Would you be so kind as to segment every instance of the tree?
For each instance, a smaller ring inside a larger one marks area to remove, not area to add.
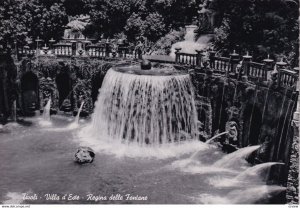
[[[163,17],[160,14],[156,13],[152,13],[147,16],[143,19],[142,15],[141,15],[134,13],[128,18],[125,28],[125,33],[130,41],[135,41],[137,37],[144,37],[148,39],[148,40],[152,42],[156,41],[165,34],[166,31]]]
[[[212,3],[212,9],[216,11],[217,21],[215,45],[217,49],[240,50],[240,53],[246,53],[246,51],[250,51],[257,59],[263,59],[269,54],[277,56],[283,56],[287,58],[293,56],[293,60],[289,60],[292,64],[296,62],[298,51],[298,35],[299,27],[297,19],[299,15],[297,3],[292,0],[284,1],[286,0],[229,0],[225,1],[221,0],[214,0]]]
[[[145,20],[146,23],[145,28],[145,32],[144,36],[148,38],[148,40],[152,41],[156,41],[165,34],[166,34],[167,30],[166,29],[166,25],[165,25],[163,16],[157,13],[152,13],[148,15]]]
[[[112,37],[116,34],[124,32],[128,35],[130,40],[135,40],[135,36],[146,36],[153,41],[158,39],[174,28],[178,28],[191,23],[193,18],[197,17],[197,13],[196,0],[120,0],[116,1],[106,0],[83,0],[85,4],[85,10],[88,11],[92,21],[92,27],[95,32],[104,34],[107,37]]]
[[[50,1],[44,0],[5,0],[0,5],[0,17],[1,21],[0,26],[0,44],[4,46],[8,44],[12,45],[14,41],[21,42],[25,42],[26,37],[30,37],[35,38],[39,37],[47,40],[51,38],[59,39],[63,36],[64,26],[67,22],[67,16],[65,10],[63,6],[63,0],[54,0]]]
[[[116,1],[104,0],[84,0],[85,5],[85,9],[89,11],[89,15],[90,15],[93,26],[89,28],[92,32],[91,28],[96,32],[100,34],[102,33],[107,37],[113,37],[114,34],[121,33],[124,29],[125,26],[128,19],[132,13],[137,12],[143,9],[143,4],[144,0],[141,1],[137,0],[120,0]]]

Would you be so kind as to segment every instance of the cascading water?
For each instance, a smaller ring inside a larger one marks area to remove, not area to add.
[[[84,101],[82,101],[79,109],[75,118],[75,121],[73,121],[77,124],[79,124],[80,113],[81,113],[84,103]]]
[[[247,169],[235,177],[235,180],[239,180],[241,181],[245,180],[249,177],[251,176],[255,176],[259,175],[264,171],[274,165],[284,165],[284,163],[272,162],[266,162],[268,163],[264,163],[256,165]]]
[[[214,136],[210,139],[205,142],[206,143],[208,144],[217,138],[223,135],[228,134],[228,131],[226,131],[221,133],[220,133]]]
[[[78,127],[79,125],[80,114],[82,110],[84,103],[84,101],[82,101],[79,109],[78,110],[77,114],[75,118],[74,122],[73,122],[69,125],[67,129],[74,129]]]
[[[47,127],[52,125],[50,115],[51,101],[51,97],[47,102],[47,103],[44,108],[41,120],[39,122],[40,125],[43,126]]]
[[[177,175],[181,170],[185,174],[197,174],[197,180],[203,183],[200,187],[208,187],[209,192],[196,196],[201,203],[216,203],[218,198],[225,203],[250,203],[269,198],[283,192],[286,188],[279,186],[266,186],[261,179],[259,173],[276,163],[268,163],[252,167],[245,161],[248,156],[260,147],[254,146],[242,148],[230,154],[226,155],[219,150],[216,146],[201,142],[196,139],[198,130],[196,109],[195,107],[193,87],[188,74],[171,70],[161,69],[142,70],[133,66],[129,67],[113,68],[108,71],[101,87],[92,117],[92,122],[79,132],[81,145],[90,146],[99,154],[112,153],[118,156],[126,156],[145,164],[141,157],[155,157],[159,159],[164,159],[168,158],[166,165],[160,169],[152,168],[149,174],[158,173],[162,170],[167,171],[176,171]],[[220,135],[237,136],[237,127],[230,122],[231,126],[226,124],[226,131],[215,136],[211,141]],[[182,142],[179,146],[177,144],[184,140],[191,140],[191,142]],[[209,195],[215,189],[216,195]],[[172,157],[177,159],[170,163]],[[218,195],[219,191],[223,192],[222,196]],[[152,162],[157,160],[146,160]],[[251,194],[251,197],[244,193]],[[165,162],[161,160],[157,163]]]
[[[221,159],[215,162],[214,165],[220,167],[230,167],[236,164],[240,161],[245,161],[244,159],[261,146],[257,145],[255,146],[251,146],[240,149],[230,154],[226,155]]]
[[[51,101],[51,97],[47,102],[47,103],[44,108],[43,115],[43,119],[46,121],[50,121],[50,113]]]
[[[140,145],[148,144],[155,146],[162,144],[177,142],[190,139],[195,139],[197,134],[197,115],[194,100],[194,93],[192,84],[190,80],[189,74],[172,70],[164,69],[153,69],[146,71],[141,70],[136,67],[122,67],[124,68],[111,69],[107,72],[96,103],[94,113],[92,118],[91,131],[93,135],[101,135],[108,138],[117,139],[123,142],[132,143],[137,143]]]
[[[170,56],[173,57],[175,57],[175,49],[177,48],[181,48],[181,52],[195,54],[196,52],[196,50],[202,50],[206,48],[208,44],[212,37],[212,35],[210,34],[201,35],[198,39],[199,40],[195,40],[195,31],[197,28],[197,26],[195,25],[189,25],[185,27],[186,29],[186,34],[184,38],[184,41],[178,42],[172,45],[171,50]]]

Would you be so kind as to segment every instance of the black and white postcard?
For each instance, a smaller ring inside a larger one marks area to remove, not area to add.
[[[127,204],[153,204],[157,205],[196,204],[282,205],[299,206],[299,124],[300,118],[299,87],[299,0],[0,0],[0,203],[3,208],[24,207],[50,205],[78,205]]]

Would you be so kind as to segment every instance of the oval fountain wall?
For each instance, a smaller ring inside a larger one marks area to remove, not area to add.
[[[166,143],[179,142],[196,138],[197,132],[197,116],[194,99],[194,92],[192,84],[190,80],[190,76],[186,73],[165,69],[153,69],[145,71],[141,70],[137,67],[122,67],[108,70],[99,93],[92,118],[92,126],[91,130],[94,135],[100,135],[125,142],[131,143],[134,142],[143,145],[157,145]]]

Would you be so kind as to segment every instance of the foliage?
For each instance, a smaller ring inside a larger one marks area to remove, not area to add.
[[[64,29],[63,27],[67,22],[67,16],[64,8],[62,4],[63,0],[53,0],[49,1],[45,0],[8,0],[0,2],[0,17],[1,21],[0,28],[0,44],[3,45],[9,44],[12,45],[14,41],[20,42],[24,42],[27,37],[37,38],[38,36],[43,39],[47,40],[51,38],[61,38]]]
[[[106,0],[14,0],[8,0],[0,3],[0,16],[2,23],[0,26],[0,41],[3,43],[8,42],[12,45],[13,39],[23,43],[26,37],[48,39],[52,38],[57,39],[62,37],[65,25],[67,24],[68,16],[90,15],[92,24],[87,26],[83,32],[86,36],[93,36],[96,34],[98,37],[111,38],[116,34],[125,33],[131,41],[135,42],[137,37],[141,36],[152,42],[156,41],[172,29],[181,27],[188,23],[191,23],[192,19],[197,16],[197,0],[120,0],[116,1]]]
[[[89,13],[87,12],[89,11],[85,10],[85,4],[83,0],[64,0],[64,2],[63,2],[67,15],[71,16],[75,16],[83,14],[84,15]]]
[[[85,8],[89,13],[93,24],[90,29],[90,32],[96,32],[105,36],[103,37],[113,37],[113,34],[125,32],[130,41],[136,41],[136,37],[142,36],[147,38],[150,41],[156,41],[173,28],[179,28],[188,23],[191,23],[193,18],[197,16],[196,0],[120,0],[116,1],[106,0],[81,0],[85,2]]]
[[[212,9],[216,11],[217,28],[215,28],[216,37],[215,42],[216,49],[222,49],[226,48],[230,50],[236,49],[241,53],[246,53],[247,50],[259,59],[265,58],[270,53],[274,53],[275,56],[292,56],[288,52],[299,53],[293,49],[298,48],[297,44],[298,32],[298,16],[299,16],[297,3],[292,1],[278,0],[229,0],[225,1],[221,0],[214,0],[212,4]],[[297,57],[296,53],[293,57]]]
[[[130,41],[134,41],[139,37],[143,37],[147,38],[147,40],[151,41],[155,41],[165,34],[165,26],[163,23],[163,19],[161,15],[157,13],[152,13],[145,17],[145,19],[141,19],[143,18],[134,12],[129,18],[125,27],[125,33]]]
[[[169,33],[162,37],[151,47],[151,51],[150,52],[151,54],[162,55],[169,55],[171,51],[171,46],[175,43],[183,40],[184,39],[185,31],[182,27],[180,30],[173,30],[169,32]]]

